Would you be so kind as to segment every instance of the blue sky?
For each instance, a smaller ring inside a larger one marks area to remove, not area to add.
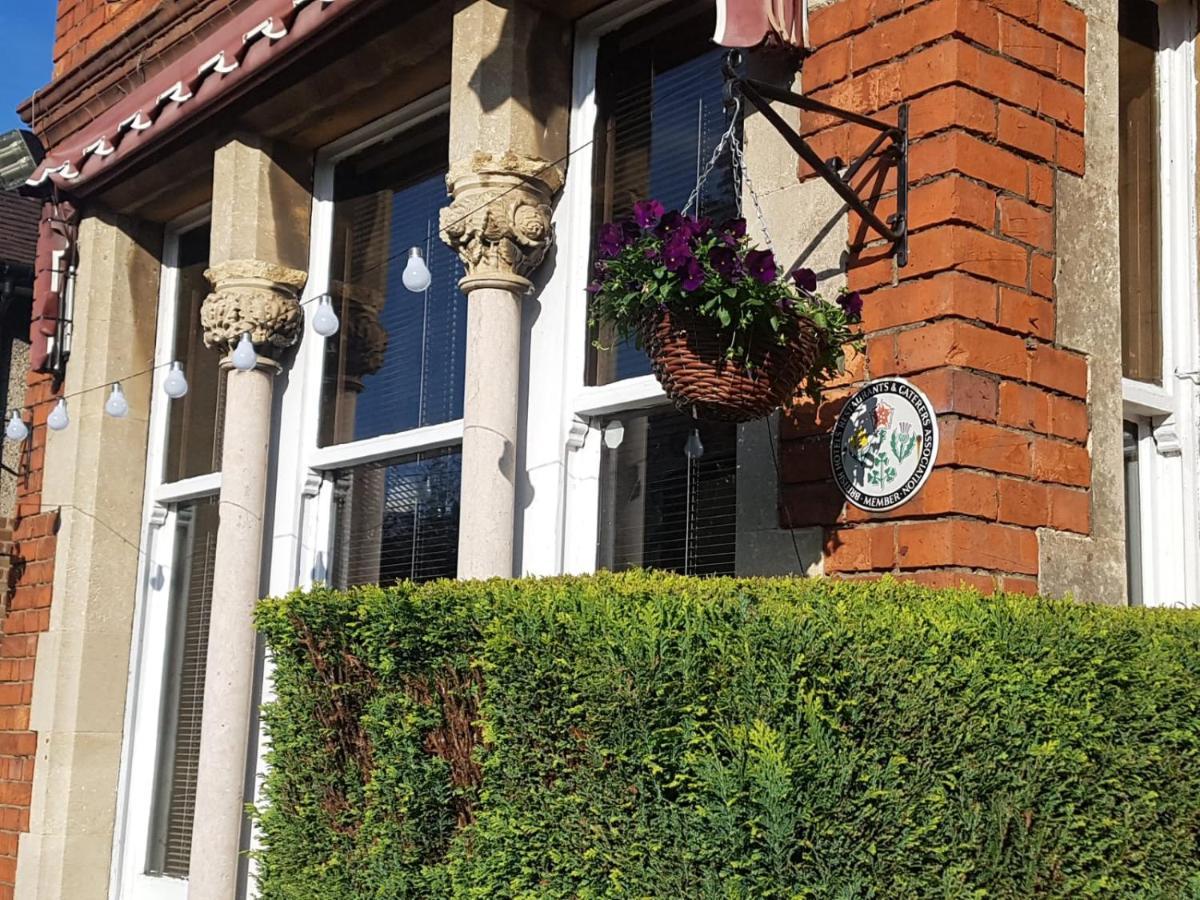
[[[17,105],[50,81],[52,70],[52,52],[57,4],[56,0],[0,0],[0,35],[4,35],[3,54],[5,65],[0,78],[0,132],[19,127],[21,123],[15,112]]]

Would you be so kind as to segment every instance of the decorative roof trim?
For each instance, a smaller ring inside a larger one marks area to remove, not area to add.
[[[75,190],[135,150],[142,149],[185,120],[198,114],[252,73],[278,62],[278,58],[359,0],[259,0],[198,47],[97,118],[84,133],[78,132],[52,148],[26,185],[33,189],[52,183]]]

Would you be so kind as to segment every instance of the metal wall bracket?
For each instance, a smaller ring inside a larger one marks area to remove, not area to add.
[[[830,105],[767,83],[743,77],[740,73],[743,63],[742,54],[734,49],[726,55],[724,65],[727,98],[739,95],[762,114],[806,163],[832,187],[851,209],[858,213],[866,224],[886,240],[893,244],[898,265],[903,268],[908,262],[909,137],[908,133],[909,109],[907,104],[900,104],[895,125]],[[772,106],[772,102],[782,103],[802,110],[824,114],[877,131],[878,135],[863,153],[843,171],[821,158],[802,136],[784,120]],[[867,162],[882,149],[886,158],[890,158],[897,169],[897,212],[885,223],[850,183]]]

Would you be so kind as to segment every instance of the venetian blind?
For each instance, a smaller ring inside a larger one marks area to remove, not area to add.
[[[676,1],[653,15],[638,19],[602,40],[598,58],[597,89],[598,122],[595,143],[593,233],[604,223],[629,215],[637,200],[658,198],[669,210],[683,208],[728,124],[721,64],[722,50],[711,45],[713,11],[709,5]],[[590,353],[588,383],[602,384],[650,373],[648,361],[633,345]],[[699,201],[699,214],[722,221],[736,215],[735,183],[727,155],[708,179]],[[605,346],[612,344],[607,335],[598,335]]]
[[[1156,84],[1156,59],[1159,42],[1157,5],[1149,0],[1121,0],[1119,15],[1119,208],[1123,371],[1126,377],[1145,382],[1162,383],[1162,352],[1159,167],[1159,123]]]
[[[697,575],[733,575],[735,566],[737,497],[736,493],[737,429],[733,424],[700,422],[674,410],[661,410],[612,419],[605,425],[609,435],[602,452],[598,567],[615,571],[637,567],[668,570]],[[619,424],[622,433],[619,445],[611,448],[613,428]]]
[[[210,498],[181,505],[176,514],[176,546],[171,593],[172,610],[167,655],[167,676],[164,684],[160,742],[148,873],[183,878],[188,876],[199,756],[206,661],[218,521],[217,498]]]
[[[461,449],[455,448],[343,469],[334,474],[335,498],[330,583],[341,588],[364,584],[389,584],[401,580],[426,581],[441,578],[455,578],[457,571],[461,461]]]
[[[445,180],[448,151],[448,118],[442,117],[384,143],[373,146],[339,164],[336,176],[331,290],[343,328],[326,342],[325,379],[322,401],[321,443],[324,447],[461,419],[465,368],[466,301],[457,284],[465,273],[457,255],[438,238],[439,212],[446,202]],[[417,295],[403,287],[402,276],[412,246],[422,249],[433,279],[428,290]]]
[[[225,374],[220,367],[220,355],[204,345],[200,316],[201,307],[209,292],[209,284],[205,276],[209,258],[209,227],[207,223],[181,234],[179,238],[174,358],[182,363],[189,385],[188,393],[183,398],[170,402],[168,435],[165,456],[164,480],[169,482],[213,473],[220,470],[225,397]]]

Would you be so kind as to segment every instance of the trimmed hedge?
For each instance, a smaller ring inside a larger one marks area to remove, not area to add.
[[[763,898],[1200,897],[1200,616],[1191,612],[1107,609],[1009,596],[991,599],[888,581],[867,585],[815,580],[701,580],[637,573],[580,578],[313,591],[263,603],[258,618],[275,658],[276,698],[264,712],[272,742],[261,824],[260,885],[264,900],[352,900],[358,898]]]

